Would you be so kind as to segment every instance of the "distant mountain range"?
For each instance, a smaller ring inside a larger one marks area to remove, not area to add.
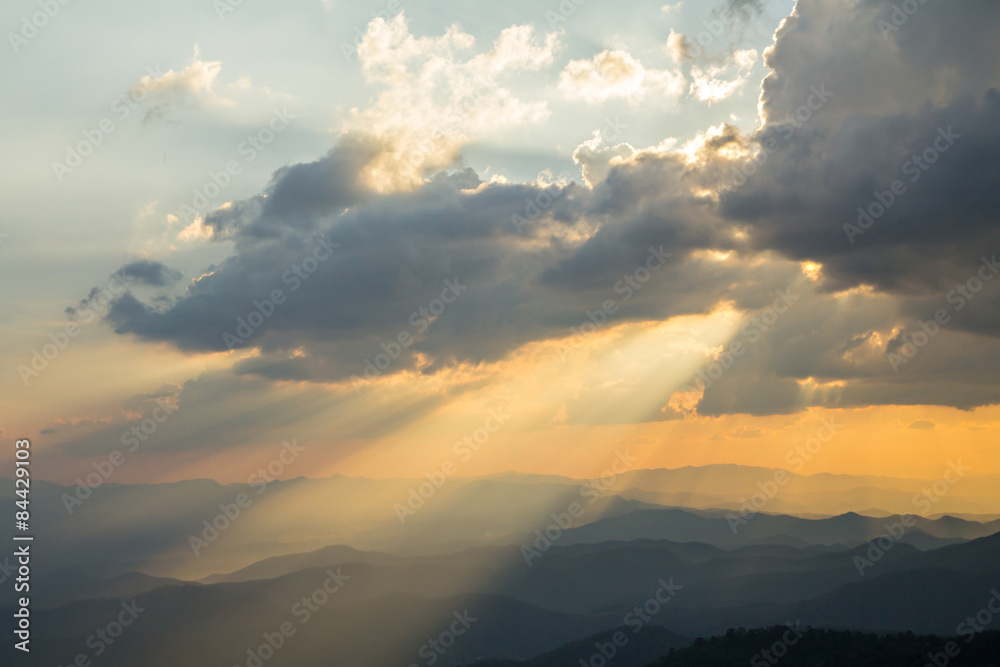
[[[965,619],[989,607],[1000,583],[1000,533],[926,551],[884,535],[854,548],[845,546],[877,531],[884,521],[853,515],[820,520],[758,516],[764,531],[837,544],[754,544],[722,547],[702,542],[641,539],[626,541],[584,541],[573,539],[579,530],[648,528],[647,509],[566,531],[566,537],[527,564],[520,545],[479,546],[435,556],[390,554],[337,546],[265,559],[229,574],[212,575],[199,583],[157,579],[136,574],[98,579],[76,571],[58,570],[40,574],[34,584],[41,593],[33,614],[38,640],[35,659],[62,665],[84,650],[96,628],[117,618],[121,601],[132,601],[143,610],[136,623],[100,656],[103,665],[247,664],[252,650],[286,622],[296,631],[281,646],[281,665],[328,665],[331,651],[365,665],[423,665],[441,635],[449,645],[435,660],[435,665],[483,664],[484,660],[526,661],[529,666],[577,665],[624,625],[632,633],[638,607],[649,615],[614,664],[641,665],[697,638],[723,634],[732,627],[758,628],[798,621],[803,626],[955,636]],[[691,534],[717,536],[720,518],[681,510],[658,510],[652,515]],[[921,525],[925,535],[969,535],[987,530],[982,524],[940,518]],[[318,602],[317,592],[333,574],[343,579],[341,587]],[[665,581],[679,589],[668,604],[652,604]],[[447,635],[462,616],[477,619],[458,637]],[[302,599],[311,600],[317,608],[303,624]]]
[[[580,656],[589,656],[595,663],[624,667],[759,667],[778,664],[788,667],[815,667],[823,665],[841,665],[882,667],[893,666],[954,665],[960,667],[995,667],[1000,650],[1000,631],[983,632],[970,643],[967,637],[946,638],[908,633],[886,635],[783,626],[757,629],[732,629],[725,634],[707,639],[681,640],[669,631],[651,627],[631,637],[626,645],[619,647],[611,641],[623,628],[598,634],[526,661],[488,660],[472,663],[466,667],[580,667]],[[597,656],[613,655],[603,664]],[[944,650],[951,647],[952,656]]]
[[[32,485],[32,524],[37,527],[32,572],[33,659],[40,664],[70,664],[81,654],[109,667],[141,665],[365,665],[574,667],[614,643],[616,667],[643,667],[669,654],[667,665],[686,665],[727,646],[703,639],[720,635],[741,655],[760,633],[725,635],[732,628],[760,629],[786,624],[881,633],[960,634],[967,618],[982,618],[1000,604],[1000,520],[988,515],[926,517],[877,511],[795,516],[770,511],[778,497],[805,497],[790,480],[758,515],[723,507],[667,507],[649,501],[670,494],[704,498],[728,484],[730,495],[746,492],[751,481],[775,472],[732,465],[672,471],[638,471],[605,482],[602,493],[585,481],[527,474],[445,482],[400,520],[396,509],[421,483],[415,480],[301,479],[272,483],[259,495],[253,487],[201,481],[137,486],[103,485],[68,512],[65,498],[75,489],[42,482]],[[826,475],[791,479],[797,486],[813,482],[839,502],[861,488],[868,508],[921,482]],[[122,605],[142,613],[112,642],[94,638],[124,613]],[[13,605],[4,597],[2,644],[10,644]],[[12,485],[0,482],[0,513],[13,510]],[[970,477],[959,490],[977,498],[984,482]],[[10,541],[9,524],[2,525],[0,539]],[[191,536],[202,539],[196,555]]]
[[[201,579],[215,573],[238,570],[263,559],[336,545],[401,555],[430,555],[458,551],[477,545],[520,545],[577,502],[582,509],[559,544],[644,538],[699,541],[727,548],[762,543],[801,546],[815,544],[854,546],[880,534],[882,520],[928,508],[939,521],[919,520],[903,541],[925,550],[999,531],[997,492],[1000,476],[967,476],[936,502],[914,503],[914,497],[933,483],[920,480],[823,474],[806,476],[747,466],[716,465],[667,470],[638,470],[600,481],[514,473],[481,478],[449,479],[438,489],[425,480],[375,480],[340,476],[271,482],[264,488],[242,484],[223,485],[207,480],[141,485],[104,484],[93,490],[36,481],[32,490],[32,516],[41,538],[74,544],[74,548],[40,552],[36,566],[42,570],[81,569],[103,577],[138,570],[157,577]],[[190,540],[204,536],[207,522],[227,523],[222,514],[243,493],[252,502],[196,556]],[[0,478],[0,511],[14,511],[13,481]],[[756,493],[765,500],[757,516],[749,516],[743,503]],[[742,517],[748,522],[732,531],[731,517]],[[10,538],[10,525],[0,525],[0,539]],[[828,523],[812,525],[804,519],[831,518]]]
[[[902,540],[922,548],[934,548],[951,543],[986,536],[1000,531],[1000,521],[981,523],[946,516],[935,520],[913,517],[906,519],[911,525],[905,525],[903,516],[893,515],[877,518],[850,513],[824,519],[804,519],[795,517],[758,514],[741,518],[731,513],[696,514],[690,511],[673,509],[636,510],[624,516],[602,519],[577,528],[570,528],[560,540],[560,544],[592,543],[613,540],[625,541],[643,538],[657,539],[667,536],[676,541],[698,541],[729,548],[756,543],[785,544],[793,546],[820,545],[841,545],[854,546],[885,534],[893,526],[898,525],[908,534]]]

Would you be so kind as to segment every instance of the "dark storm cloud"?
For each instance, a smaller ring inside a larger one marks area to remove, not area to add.
[[[350,353],[352,344],[371,338],[376,352],[379,338],[394,339],[401,330],[412,330],[411,315],[440,296],[448,280],[469,288],[433,324],[436,335],[450,337],[450,348],[461,351],[463,337],[476,337],[485,349],[513,330],[511,320],[521,306],[520,292],[553,250],[519,251],[521,241],[510,215],[524,210],[525,200],[540,195],[539,188],[514,185],[465,194],[460,188],[468,182],[468,174],[438,178],[417,192],[374,198],[371,203],[344,212],[345,202],[341,198],[317,214],[316,204],[327,194],[328,161],[300,166],[276,177],[274,192],[296,192],[287,203],[262,205],[252,216],[229,212],[226,219],[211,221],[236,242],[238,253],[193,282],[187,294],[167,309],[156,310],[131,296],[118,300],[107,319],[119,330],[154,340],[170,340],[189,350],[226,350],[224,335],[277,288],[287,296],[252,340],[266,352],[296,348],[302,344],[343,349]],[[303,274],[306,262],[324,242],[331,252],[311,273]],[[552,194],[568,200],[578,188],[572,186]],[[299,213],[295,207],[297,201],[304,202]]]
[[[1000,55],[1000,18],[993,3],[973,2],[956,7],[928,2],[904,22],[887,2],[799,2],[796,14],[786,21],[766,62],[772,70],[764,83],[761,101],[769,120],[753,140],[762,146],[771,141],[766,163],[740,187],[731,190],[720,208],[723,217],[749,226],[753,245],[793,259],[823,263],[822,293],[866,285],[896,297],[872,312],[862,296],[841,323],[803,306],[766,336],[769,345],[755,365],[738,368],[708,390],[699,409],[705,413],[791,411],[803,405],[941,404],[964,408],[998,402],[997,367],[1000,290],[979,275],[1000,246],[1000,198],[994,176],[1000,172],[1000,96],[996,89],[1000,74],[994,65]],[[943,308],[949,321],[912,360],[897,362],[926,321]],[[793,385],[809,379],[839,383],[807,396]],[[809,301],[837,313],[842,309],[818,293]],[[806,312],[815,324],[811,332],[795,323]],[[816,90],[823,86],[833,97],[819,105]],[[895,181],[902,194],[890,192]]]
[[[754,139],[777,144],[762,169],[725,201],[723,213],[728,219],[752,224],[756,247],[776,249],[792,259],[822,261],[831,290],[867,283],[891,292],[928,293],[961,278],[979,263],[982,252],[996,252],[1000,238],[996,216],[1000,195],[993,182],[1000,168],[1000,96],[995,88],[1000,84],[1000,17],[993,2],[977,0],[960,4],[922,2],[911,16],[889,1],[836,0],[831,2],[800,2],[776,34],[775,47],[765,56],[770,72],[763,83],[761,103],[769,121]],[[868,211],[897,181],[906,189],[862,235],[848,234],[844,225],[869,224],[857,209]],[[817,104],[816,89],[826,89],[832,96],[825,103]],[[798,114],[798,129],[789,130],[787,119]]]
[[[1000,26],[995,3],[990,0],[969,0],[960,4],[926,1],[902,24],[897,14],[893,21],[895,0],[808,0],[797,3],[795,11],[776,32],[776,44],[764,56],[770,71],[762,85],[762,105],[768,121],[775,122],[793,113],[808,100],[812,87],[824,84],[836,94],[836,103],[825,107],[819,121],[833,125],[855,115],[891,117],[919,111],[927,102],[941,108],[964,95],[981,95],[983,91],[1000,84],[1000,70],[995,65],[1000,42]]]
[[[775,289],[787,284],[789,267],[761,266],[744,270],[693,255],[693,251],[732,245],[722,221],[706,223],[707,203],[692,197],[668,196],[684,188],[684,171],[675,158],[640,162],[617,173],[593,192],[578,185],[483,184],[472,170],[437,176],[415,192],[379,196],[358,186],[358,173],[372,156],[367,142],[350,138],[322,160],[279,171],[265,195],[218,212],[207,218],[217,237],[234,241],[237,253],[192,282],[183,296],[169,304],[146,304],[131,293],[115,301],[106,319],[118,331],[196,351],[228,349],[241,323],[260,310],[266,317],[245,343],[260,350],[260,355],[240,362],[235,372],[277,379],[339,380],[363,372],[366,362],[404,333],[414,341],[394,363],[391,372],[414,368],[418,352],[434,360],[425,373],[452,362],[495,360],[530,341],[566,336],[607,299],[616,299],[621,307],[609,321],[659,319],[674,315],[707,312],[731,284],[741,284],[729,295],[741,306],[754,307],[758,288]],[[608,228],[581,247],[566,237],[588,223]],[[648,284],[633,290],[622,281],[650,264],[658,267]],[[432,305],[445,294],[454,301],[436,316]],[[319,249],[325,257],[303,273]],[[281,303],[262,305],[281,289]],[[451,294],[448,285],[459,284],[459,293]]]
[[[1000,93],[989,89],[978,100],[965,96],[947,107],[891,117],[853,116],[831,127],[818,123],[801,128],[790,146],[777,148],[763,168],[726,200],[722,212],[731,219],[753,225],[756,246],[776,250],[793,259],[823,262],[830,289],[843,289],[866,283],[891,292],[916,293],[938,289],[951,280],[957,280],[979,263],[983,251],[1000,249],[1000,231],[995,214],[1000,208],[1000,191],[993,185],[1000,170]],[[764,130],[760,138],[764,142],[780,133]]]

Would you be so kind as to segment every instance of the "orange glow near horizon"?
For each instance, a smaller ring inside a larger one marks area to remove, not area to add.
[[[418,478],[451,463],[456,477],[486,476],[510,471],[585,478],[604,470],[619,449],[631,451],[645,468],[674,468],[725,463],[791,469],[789,454],[813,437],[824,419],[831,419],[843,429],[799,470],[800,474],[836,473],[934,479],[951,459],[960,459],[978,474],[1000,474],[1000,449],[997,445],[1000,406],[964,411],[944,407],[892,406],[834,409],[806,408],[821,396],[836,396],[844,384],[807,378],[799,382],[801,410],[789,415],[707,417],[694,411],[701,392],[685,390],[692,377],[734,339],[744,315],[723,302],[708,315],[677,317],[664,322],[632,322],[526,345],[497,363],[457,366],[428,376],[410,372],[381,377],[356,395],[353,384],[319,385],[301,382],[271,383],[259,406],[295,404],[297,417],[289,427],[252,430],[243,441],[226,446],[142,450],[116,474],[115,482],[132,483],[208,478],[224,483],[241,482],[274,456],[283,439],[296,439],[310,448],[307,457],[282,473],[282,477],[343,475],[376,478]],[[164,348],[117,341],[115,353],[135,360],[134,373],[147,386],[168,382],[183,384],[185,375],[225,371],[233,355],[182,355]],[[59,400],[79,406],[69,414],[99,424],[113,418],[96,410],[94,401],[127,397],[122,381],[82,388],[67,380],[90,362],[106,363],[110,349],[85,358],[68,352],[44,380],[68,388]],[[41,451],[49,456],[44,475],[53,481],[70,482],[90,469],[94,457],[73,456],[41,437]],[[188,423],[186,429],[211,428],[247,417],[246,406],[220,404],[210,423]],[[485,430],[498,413],[505,416],[499,428]]]

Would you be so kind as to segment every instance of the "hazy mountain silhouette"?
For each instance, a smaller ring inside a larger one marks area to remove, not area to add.
[[[672,509],[637,510],[623,516],[602,519],[580,527],[569,529],[560,540],[560,544],[592,543],[614,540],[654,539],[665,538],[677,541],[699,541],[727,548],[758,543],[786,544],[843,545],[854,546],[887,533],[886,525],[901,524],[904,518],[898,515],[876,518],[849,513],[825,519],[813,520],[781,515],[759,514],[743,516],[736,514],[699,515],[688,510]],[[941,546],[951,540],[965,540],[979,538],[1000,531],[1000,520],[984,524],[948,517],[932,520],[914,516],[912,528],[903,526],[906,532],[923,533],[914,539],[926,544]]]
[[[936,656],[937,664],[955,667],[995,667],[1000,650],[1000,632],[993,631],[982,634],[969,643],[959,637],[955,643],[961,652],[954,658],[943,652],[950,639],[934,636],[919,636],[909,633],[884,635],[802,628],[800,633],[789,634],[789,627],[776,626],[772,628],[747,630],[741,628],[713,638],[696,640],[689,647],[676,650],[649,667],[736,667],[779,664],[789,667],[816,667],[821,665],[884,666],[890,665],[919,667],[930,663],[930,656]],[[789,638],[795,641],[790,646],[784,641]],[[765,658],[763,651],[772,651]],[[537,667],[550,667],[544,663]]]
[[[600,482],[602,493],[592,505],[582,494],[589,481],[549,475],[507,474],[481,478],[452,478],[424,499],[416,490],[429,488],[427,479],[375,480],[338,475],[322,479],[301,478],[271,482],[264,488],[243,484],[224,485],[208,480],[136,485],[106,483],[94,489],[37,482],[32,489],[32,514],[41,539],[74,544],[74,548],[40,552],[36,566],[40,569],[79,568],[103,577],[139,570],[157,576],[199,579],[219,572],[232,572],[266,558],[304,552],[338,544],[361,550],[409,555],[446,553],[481,544],[519,543],[536,528],[543,528],[575,501],[586,509],[565,541],[629,540],[642,537],[700,541],[730,547],[761,541],[796,546],[867,540],[878,530],[855,526],[817,525],[809,533],[809,524],[756,516],[733,537],[730,529],[685,532],[680,513],[671,521],[634,511],[684,507],[688,512],[723,519],[729,514],[740,514],[742,502],[773,482],[776,470],[734,465],[714,465],[666,470],[636,470]],[[930,483],[919,480],[826,474],[803,476],[786,473],[788,480],[762,508],[770,514],[795,514],[800,520],[869,510],[880,515],[915,511],[913,497]],[[937,515],[950,511],[989,518],[985,525],[958,518],[928,525],[922,522],[907,540],[921,548],[936,548],[949,540],[970,539],[1000,530],[988,500],[1000,482],[996,476],[967,476],[953,491],[932,506]],[[193,559],[189,540],[221,513],[220,505],[230,504],[242,492],[254,501],[219,539]],[[14,512],[13,480],[0,479],[0,511]],[[2,525],[0,539],[10,538],[11,526]],[[144,529],[155,516],[156,531]],[[629,516],[618,523],[613,517]]]
[[[613,656],[607,664],[616,667],[644,667],[666,655],[672,650],[690,645],[691,639],[657,626],[644,627],[638,632],[627,626],[620,626],[565,645],[555,650],[525,661],[499,660],[486,660],[474,663],[474,667],[579,667],[581,659],[587,662],[594,656],[609,654]],[[615,644],[616,637],[620,644],[625,640],[624,645]]]
[[[321,665],[331,651],[356,657],[358,664],[412,664],[421,646],[449,629],[454,613],[468,611],[479,620],[436,663],[449,666],[483,659],[534,660],[547,653],[558,661],[587,646],[587,639],[621,626],[630,612],[650,599],[660,581],[669,579],[682,587],[671,603],[662,607],[643,630],[654,630],[632,647],[643,661],[665,640],[682,645],[681,637],[706,637],[734,627],[765,627],[797,620],[804,625],[871,631],[955,634],[957,624],[986,606],[1000,579],[1000,534],[926,552],[905,544],[894,544],[860,574],[855,559],[871,557],[871,544],[854,548],[810,546],[754,545],[725,550],[707,544],[648,540],[553,546],[528,566],[517,546],[480,547],[434,557],[406,557],[338,548],[264,561],[232,576],[236,578],[272,573],[304,563],[317,565],[271,578],[198,585],[173,582],[134,596],[144,612],[100,660],[107,665],[246,664],[245,651],[288,620],[298,631],[281,649],[281,665]],[[119,601],[90,599],[32,611],[40,659],[63,664],[85,649],[88,636],[121,611]],[[333,567],[347,580],[300,629],[294,606],[321,586]],[[124,599],[157,580],[133,576],[114,579],[117,597]],[[684,522],[711,522],[716,519],[693,515]],[[857,525],[858,518],[846,517],[844,525]]]

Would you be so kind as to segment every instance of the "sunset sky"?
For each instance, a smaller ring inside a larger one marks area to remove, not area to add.
[[[453,463],[460,477],[515,471],[586,477],[599,475],[626,449],[646,468],[734,463],[796,470],[936,479],[957,459],[977,474],[1000,473],[1000,192],[993,182],[1000,171],[1000,23],[976,20],[988,2],[952,14],[944,2],[928,2],[903,20],[880,5],[838,0],[797,6],[790,0],[608,4],[589,0],[494,3],[412,0],[371,3],[307,0],[279,4],[193,1],[141,6],[116,0],[96,7],[67,4],[30,38],[7,39],[3,100],[0,239],[1,435],[33,439],[35,476],[67,484],[118,449],[127,459],[112,481],[134,483],[203,478],[241,482],[293,440],[308,451],[281,476],[419,477]],[[15,35],[37,4],[18,0],[4,10],[5,24]],[[155,34],[129,31],[136,20],[158,25]]]

